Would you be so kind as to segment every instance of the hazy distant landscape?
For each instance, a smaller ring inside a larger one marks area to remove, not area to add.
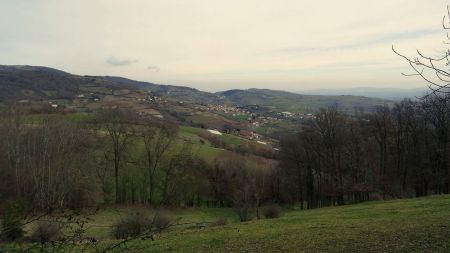
[[[407,98],[411,99],[415,99],[423,97],[428,91],[426,88],[416,88],[412,89],[404,88],[403,89],[397,88],[385,88],[363,87],[355,87],[357,88],[337,89],[330,89],[310,90],[298,91],[297,93],[309,95],[329,95],[327,96],[336,95],[342,95],[361,96],[374,98],[378,98],[392,100],[401,100]]]
[[[97,1],[6,1],[0,3],[0,78],[0,252],[410,252],[450,252],[450,53],[449,46],[450,15],[443,0],[396,2],[386,0],[362,3],[356,0],[329,2],[232,0],[212,3],[206,0],[168,1],[163,0]]]

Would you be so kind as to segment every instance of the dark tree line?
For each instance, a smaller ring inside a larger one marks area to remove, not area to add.
[[[308,209],[337,204],[352,203],[372,199],[380,199],[418,196],[425,196],[431,194],[448,194],[450,190],[449,142],[450,124],[450,94],[432,94],[419,101],[403,100],[392,107],[384,106],[377,108],[376,112],[371,114],[356,113],[351,116],[342,114],[335,108],[324,109],[319,112],[316,119],[310,124],[303,127],[298,135],[282,140],[281,165],[284,176],[284,185],[294,194],[286,197],[291,201],[300,201],[302,207],[305,202]]]

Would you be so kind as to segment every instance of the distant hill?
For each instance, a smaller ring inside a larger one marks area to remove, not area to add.
[[[299,94],[289,92],[264,89],[249,89],[247,90],[232,90],[216,93],[225,98],[238,105],[256,105],[270,107],[274,110],[296,112],[302,112],[315,111],[322,107],[336,106],[341,110],[350,112],[357,108],[361,108],[367,111],[372,111],[377,106],[391,102],[383,99],[371,98],[360,96],[347,96],[349,95],[337,96],[309,95]]]
[[[137,88],[146,90],[150,91],[156,95],[170,97],[182,101],[194,103],[206,103],[217,104],[225,102],[219,97],[215,94],[201,91],[193,88],[183,86],[165,85],[160,85],[146,82],[138,81],[133,80],[121,77],[115,77],[107,76],[102,78],[106,80],[112,81],[117,83],[121,83],[127,85],[131,85]]]
[[[182,86],[163,85],[133,80],[121,77],[107,76],[81,76],[46,67],[26,66],[8,66],[0,65],[0,101],[27,99],[37,100],[58,99],[72,99],[81,93],[92,92],[113,96],[120,93],[114,91],[127,89],[137,91],[149,91],[153,94],[177,102],[183,102],[201,104],[234,104],[240,106],[255,105],[263,107],[268,110],[298,112],[313,112],[322,107],[335,106],[344,111],[352,112],[355,107],[370,111],[379,105],[390,102],[386,100],[359,96],[340,96],[308,95],[265,89],[232,90],[216,93],[203,92],[196,89]]]
[[[409,98],[414,99],[414,98],[423,96],[427,92],[427,88],[385,88],[363,87],[358,87],[354,88],[332,89],[324,89],[310,90],[298,91],[297,93],[303,94],[316,95],[328,95],[326,96],[335,95],[344,95],[361,96],[394,100],[400,100],[405,98]]]
[[[101,87],[111,91],[121,89],[141,89],[150,91],[158,96],[164,96],[181,101],[197,103],[222,103],[221,99],[215,94],[200,91],[189,87],[166,85],[159,85],[147,82],[142,82],[120,77],[104,76],[81,76],[72,74],[51,68],[34,66],[10,66],[0,65],[0,101],[16,100],[23,99],[37,99],[41,100],[50,99],[68,99],[73,98],[79,93],[80,88],[92,86]]]
[[[73,97],[76,93],[82,80],[75,78],[69,74],[58,70],[44,67],[20,66],[0,66],[0,100],[6,100],[24,98],[39,99],[57,97]]]

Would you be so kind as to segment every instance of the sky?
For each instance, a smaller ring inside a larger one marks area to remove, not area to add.
[[[416,48],[428,54],[435,55],[449,47],[443,43],[446,34],[442,27],[442,19],[446,12],[447,0],[274,0],[70,0],[0,0],[0,64],[47,66],[82,75],[112,75],[156,83],[188,86],[207,91],[217,91],[236,88],[265,88],[294,91],[325,88],[378,87],[416,88],[426,85],[421,79],[400,75],[410,72],[407,63],[394,54],[391,49],[392,45],[403,54],[414,56]]]

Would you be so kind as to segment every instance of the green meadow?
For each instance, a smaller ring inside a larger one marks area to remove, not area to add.
[[[280,218],[272,219],[254,219],[248,222],[240,223],[232,208],[178,208],[162,211],[170,214],[177,219],[177,225],[166,231],[156,236],[154,241],[137,239],[126,244],[129,249],[139,249],[138,252],[450,252],[450,196],[432,196],[423,198],[385,201],[375,201],[352,205],[309,210],[300,210],[292,208],[286,208]],[[86,228],[87,236],[92,236],[99,240],[101,246],[117,243],[111,236],[110,227],[128,212],[145,211],[145,207],[109,207],[101,210],[92,217]],[[228,219],[228,224],[221,226],[214,224],[220,218]],[[19,245],[8,245],[15,248]]]

